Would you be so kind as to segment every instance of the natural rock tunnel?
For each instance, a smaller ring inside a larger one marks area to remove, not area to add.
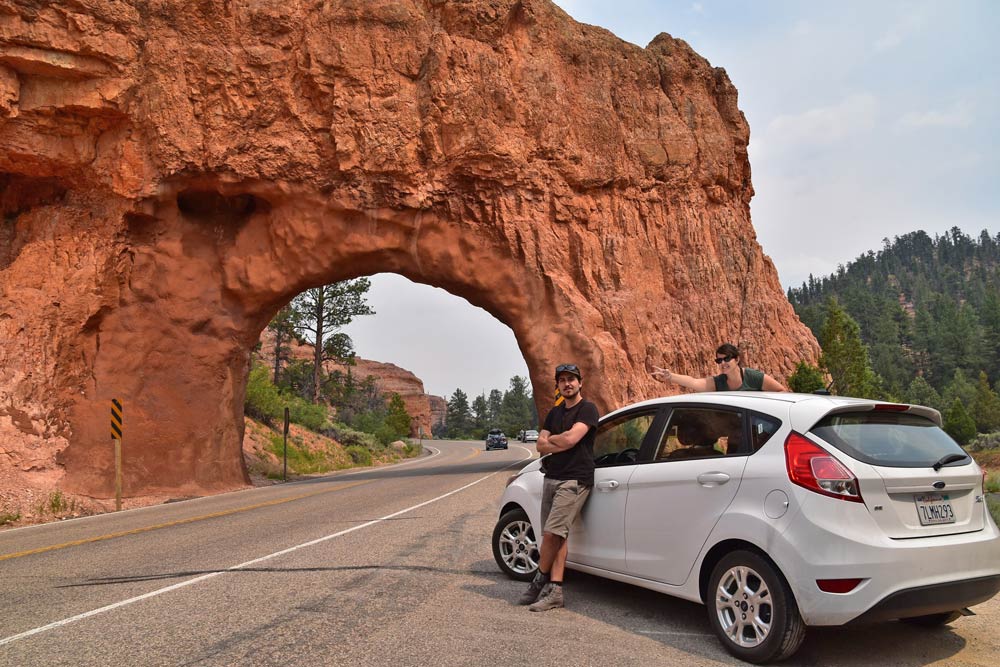
[[[443,288],[482,307],[512,328],[528,364],[536,397],[549,396],[551,366],[570,358],[585,368],[587,393],[605,409],[665,391],[646,375],[652,363],[700,373],[718,341],[745,344],[752,362],[783,379],[799,360],[815,361],[819,349],[784,297],[773,266],[757,244],[750,220],[749,131],[730,80],[680,41],[663,34],[642,50],[601,29],[579,24],[545,0],[261,2],[196,3],[86,0],[65,6],[27,0],[0,3],[0,463],[33,483],[97,497],[113,493],[107,407],[112,396],[125,400],[128,494],[201,493],[246,483],[240,452],[243,398],[250,351],[270,317],[298,291],[327,282],[387,271]]]

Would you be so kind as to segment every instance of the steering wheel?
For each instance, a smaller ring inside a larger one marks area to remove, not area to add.
[[[615,459],[615,463],[634,463],[638,460],[639,450],[636,448],[627,448],[618,453]]]
[[[615,462],[618,453],[611,452],[597,457],[594,462],[596,466],[601,466],[610,464]]]

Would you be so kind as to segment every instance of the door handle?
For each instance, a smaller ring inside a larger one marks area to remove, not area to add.
[[[596,484],[597,488],[603,490],[609,490],[617,488],[619,486],[619,482],[614,480],[610,480],[606,481],[601,481]]]
[[[698,483],[707,486],[712,486],[724,484],[730,480],[730,475],[723,472],[709,472],[700,474],[697,478]]]

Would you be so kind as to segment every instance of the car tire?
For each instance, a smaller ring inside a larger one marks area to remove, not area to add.
[[[728,554],[717,563],[710,576],[705,600],[711,627],[728,652],[739,659],[756,664],[785,659],[793,654],[804,640],[806,627],[789,586],[782,575],[770,561],[755,552],[740,550]]]
[[[510,578],[520,581],[530,581],[536,575],[540,553],[540,544],[535,538],[534,532],[527,514],[522,508],[516,508],[506,512],[501,516],[494,529],[491,542],[494,558],[501,571]]]
[[[948,624],[956,620],[963,615],[960,611],[956,610],[954,611],[946,612],[899,619],[902,622],[913,625],[923,627],[936,627]]]

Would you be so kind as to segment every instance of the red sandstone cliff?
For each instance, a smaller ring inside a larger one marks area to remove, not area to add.
[[[311,286],[387,270],[449,290],[491,313],[513,329],[530,370],[535,396],[548,396],[552,365],[571,358],[583,367],[590,396],[604,409],[665,391],[647,375],[653,364],[702,375],[718,341],[743,342],[752,363],[783,379],[799,360],[816,361],[819,347],[786,300],[772,263],[757,243],[750,217],[749,130],[730,79],[681,41],[662,33],[643,49],[594,26],[580,25],[547,0],[342,0],[334,2],[161,2],[0,0],[0,449],[0,474],[27,484],[105,497],[114,491],[107,408],[112,397],[124,400],[130,471],[125,493],[189,495],[233,488],[247,482],[240,449],[246,368],[262,327],[292,296]]]
[[[375,376],[380,391],[387,395],[398,393],[401,397],[412,420],[411,436],[416,437],[422,432],[425,437],[430,437],[432,427],[436,422],[432,403],[432,399],[445,400],[425,393],[422,380],[411,372],[390,363],[368,360],[357,357],[351,366],[327,362],[323,365],[328,373],[337,370],[343,373],[351,372],[359,382],[370,376]],[[272,331],[265,328],[259,339],[261,346],[258,355],[260,361],[269,367],[273,367],[274,356],[273,352],[274,336]],[[312,361],[314,352],[314,346],[293,341],[289,345],[291,358]]]

